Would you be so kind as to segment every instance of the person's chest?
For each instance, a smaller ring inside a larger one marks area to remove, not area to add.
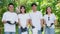
[[[32,13],[30,16],[31,19],[35,20],[40,19],[40,14],[38,13]]]
[[[54,19],[53,15],[48,16],[47,14],[45,18],[46,21],[50,21],[50,22],[54,20]]]
[[[9,20],[14,20],[16,16],[14,13],[7,13],[6,15],[6,19]]]
[[[29,18],[28,17],[25,13],[24,15],[19,15],[19,19],[25,21]]]

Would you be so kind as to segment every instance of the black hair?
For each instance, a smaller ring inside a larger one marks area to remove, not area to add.
[[[9,3],[8,6],[9,7],[11,5],[15,6],[14,5],[13,3]]]
[[[9,3],[8,6],[9,7],[11,5],[13,5],[14,8],[14,4],[13,3]],[[8,9],[7,9],[8,11],[10,10]]]
[[[25,10],[24,13],[26,13],[26,9],[24,5],[21,5],[20,8],[20,13],[22,13],[21,8],[22,10],[22,6]]]
[[[37,6],[37,4],[36,3],[32,3],[31,6],[32,8],[33,5]]]
[[[51,8],[51,11],[52,9],[49,5],[47,8],[46,6],[46,14],[48,14],[47,9],[49,6]],[[50,12],[52,13],[52,11]]]

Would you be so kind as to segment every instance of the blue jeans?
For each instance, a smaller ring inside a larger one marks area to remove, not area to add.
[[[21,34],[21,29],[18,29],[18,34]]]
[[[41,30],[38,30],[38,34],[42,34]]]
[[[54,28],[50,28],[46,27],[45,30],[45,34],[55,34]]]
[[[6,32],[3,34],[17,34],[14,32]]]
[[[18,34],[21,34],[22,33],[20,29],[18,29]],[[41,30],[38,30],[37,34],[38,32],[38,34],[42,34]],[[28,30],[26,31],[28,32]],[[26,33],[28,34],[30,33]]]
[[[18,30],[18,34],[21,34],[22,33],[20,27]],[[28,30],[26,31],[28,32]],[[29,33],[27,33],[27,34],[28,34]]]
[[[32,29],[32,33],[35,34],[42,34],[41,30]]]

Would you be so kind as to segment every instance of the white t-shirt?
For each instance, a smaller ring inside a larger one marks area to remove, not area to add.
[[[16,13],[12,12],[14,13],[12,13],[8,11],[3,14],[2,22],[3,20],[12,22],[12,23],[16,21],[17,22],[18,22],[18,18]],[[16,32],[16,30],[15,27],[16,29],[15,24],[13,25],[11,25],[7,23],[5,23],[4,26],[4,32]]]
[[[27,14],[18,14],[18,18],[20,21],[21,26],[24,28],[25,28],[27,24],[27,20],[29,19],[29,15]],[[20,26],[19,27],[20,29]]]
[[[43,17],[42,18],[42,13],[38,11],[34,12],[36,13],[33,12],[29,14],[30,18],[32,21],[32,25],[36,27],[35,28],[38,30],[41,30],[41,21],[40,21]]]
[[[56,18],[54,14],[50,14],[49,22],[48,19],[49,16],[47,14],[45,15],[44,16],[44,20],[45,20],[47,25],[50,26],[52,22],[53,23],[55,22],[53,21],[57,19]],[[54,24],[53,26],[50,28],[54,28]]]

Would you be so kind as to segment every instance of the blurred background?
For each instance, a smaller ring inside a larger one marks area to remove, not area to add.
[[[55,32],[56,34],[60,34],[60,0],[0,0],[0,34],[4,34],[4,26],[2,22],[1,23],[2,16],[5,11],[7,11],[7,5],[10,3],[14,3],[14,8],[15,12],[19,13],[19,7],[22,5],[24,5],[26,8],[27,13],[31,12],[31,5],[34,1],[38,6],[37,7],[37,10],[41,11],[43,14],[44,16],[46,9],[47,6],[51,6],[52,8],[52,12],[56,15],[57,19],[56,17],[57,21],[57,22],[55,26],[57,26],[55,28]],[[17,30],[16,34],[18,34],[18,28],[16,28],[16,32]],[[44,30],[42,33],[44,34]],[[29,33],[31,34],[31,32]],[[30,32],[30,29],[29,30]]]

